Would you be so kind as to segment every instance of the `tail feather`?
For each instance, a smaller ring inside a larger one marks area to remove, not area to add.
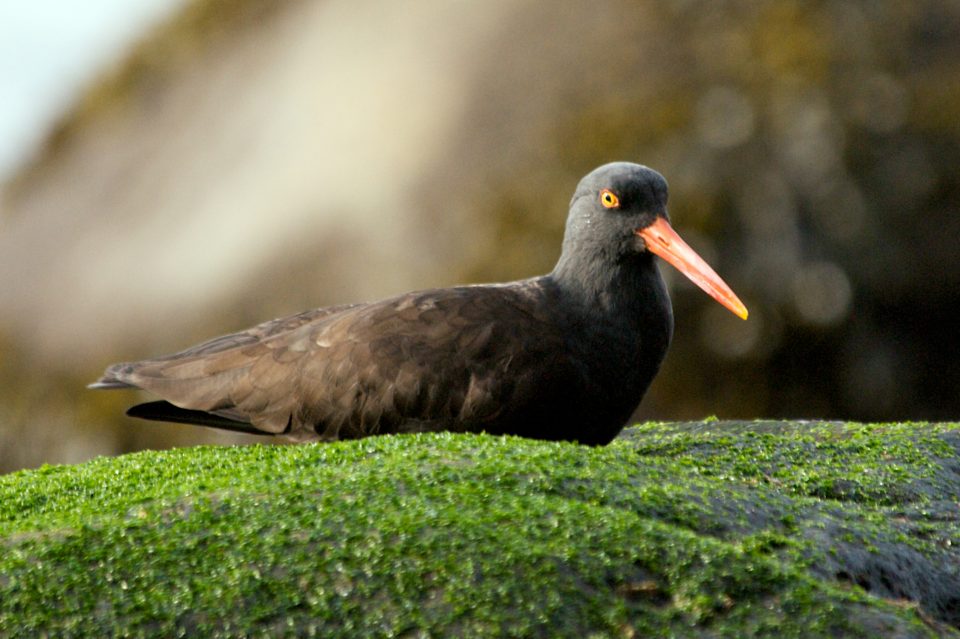
[[[134,384],[124,380],[125,374],[132,372],[133,366],[128,363],[118,363],[108,367],[100,378],[86,387],[90,389],[112,389],[139,388]]]
[[[248,423],[234,420],[204,411],[181,408],[163,400],[137,404],[126,411],[127,416],[150,420],[190,424],[262,436],[272,436],[273,434],[258,429]]]
[[[114,389],[137,388],[131,384],[118,380],[106,377],[103,377],[95,382],[87,385],[87,389]]]

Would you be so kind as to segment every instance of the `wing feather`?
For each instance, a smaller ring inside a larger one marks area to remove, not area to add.
[[[505,432],[504,407],[510,405],[515,421],[531,413],[527,409],[539,400],[531,377],[568,383],[575,371],[563,357],[563,337],[548,318],[535,315],[537,287],[459,287],[411,293],[377,303],[320,309],[267,322],[240,333],[223,336],[168,356],[110,367],[97,384],[125,384],[153,392],[180,410],[204,412],[272,434],[284,433],[298,439],[331,439],[363,436],[374,433],[448,429]]]

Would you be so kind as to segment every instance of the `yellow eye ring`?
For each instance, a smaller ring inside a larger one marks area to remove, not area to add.
[[[603,189],[600,193],[600,203],[606,208],[618,208],[620,204],[619,198],[614,193],[608,189]]]

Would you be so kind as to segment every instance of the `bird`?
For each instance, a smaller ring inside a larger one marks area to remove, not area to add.
[[[243,331],[222,336],[170,355],[113,365],[89,389],[143,389],[162,399],[135,405],[126,412],[134,417],[282,437],[297,442],[333,441],[385,434],[437,431],[473,432],[607,445],[627,423],[660,368],[673,335],[673,309],[656,261],[662,258],[737,316],[747,320],[748,310],[728,286],[671,227],[667,207],[668,185],[661,173],[637,163],[615,162],[598,167],[580,180],[570,202],[560,256],[551,273],[517,281],[414,291],[379,301],[325,307],[265,322]]]

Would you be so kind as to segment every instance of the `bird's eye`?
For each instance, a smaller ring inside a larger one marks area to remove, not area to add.
[[[606,208],[618,208],[620,204],[619,198],[614,193],[608,189],[603,189],[600,193],[600,200],[602,205]]]

